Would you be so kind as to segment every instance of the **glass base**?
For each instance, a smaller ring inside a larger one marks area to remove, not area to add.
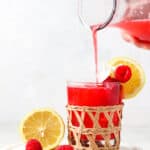
[[[69,144],[73,146],[75,150],[108,150],[108,147],[105,146],[105,140],[97,140],[95,141],[96,145],[97,146],[92,149],[92,143],[89,142],[91,141],[85,140],[80,140],[80,146],[79,147],[77,146],[76,145],[75,139],[72,138],[69,142]],[[117,140],[114,139],[110,140],[111,149],[110,147],[109,145],[109,150],[119,150],[119,146],[116,146],[116,141]]]

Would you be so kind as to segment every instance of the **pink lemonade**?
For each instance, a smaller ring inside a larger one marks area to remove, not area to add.
[[[135,20],[129,20],[129,21],[127,20],[116,23],[110,26],[112,26],[117,27],[122,29],[127,32],[131,35],[135,37],[141,41],[148,42],[150,42],[150,19],[139,19]]]
[[[103,83],[84,83],[80,82],[69,84],[67,89],[68,97],[68,103],[69,105],[84,106],[109,106],[121,104],[121,86],[119,82],[107,82],[107,81]]]

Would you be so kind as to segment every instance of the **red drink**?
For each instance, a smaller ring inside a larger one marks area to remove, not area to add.
[[[120,89],[120,83],[116,82],[112,82],[96,83],[82,83],[78,82],[80,83],[69,83],[68,88],[68,103],[69,105],[86,106],[109,106],[121,104]]]
[[[127,20],[119,22],[115,24],[112,25],[120,28],[127,32],[131,35],[142,41],[149,42],[150,42],[150,18],[149,20],[147,19],[148,20],[144,19],[139,19],[135,20],[129,20],[129,21]]]

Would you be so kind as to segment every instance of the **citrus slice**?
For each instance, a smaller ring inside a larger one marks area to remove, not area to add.
[[[131,77],[127,82],[123,83],[121,83],[123,88],[123,98],[127,99],[130,98],[131,98],[135,96],[140,92],[143,87],[145,83],[145,74],[140,64],[139,64],[134,60],[130,58],[126,57],[117,57],[113,59],[108,63],[112,66],[113,70],[111,73],[112,78],[114,75],[115,70],[118,66],[123,65],[128,66],[131,70],[132,75],[131,76]]]
[[[57,146],[58,146],[64,135],[64,123],[62,119],[58,113],[51,109],[38,109],[28,114],[23,120],[20,127],[22,136],[25,141],[25,142],[31,139],[37,139],[41,143],[44,150],[48,150],[53,149]]]

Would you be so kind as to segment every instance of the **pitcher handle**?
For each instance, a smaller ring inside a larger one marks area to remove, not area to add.
[[[102,24],[98,26],[97,30],[101,30],[107,26],[112,20],[115,14],[117,7],[117,0],[113,0],[113,8],[111,14],[106,21],[107,22],[105,22]]]
[[[102,24],[101,23],[98,27],[97,25],[97,30],[100,30],[106,27],[112,20],[115,14],[117,7],[117,0],[113,0],[113,7],[110,15],[106,21]],[[78,15],[80,20],[83,25],[89,29],[89,25],[87,24],[86,23],[82,16],[81,17],[82,12],[81,14],[82,9],[81,11],[82,5],[81,1],[80,3],[81,0],[78,0],[78,5],[81,6],[77,8],[79,9],[78,12],[79,14]]]

